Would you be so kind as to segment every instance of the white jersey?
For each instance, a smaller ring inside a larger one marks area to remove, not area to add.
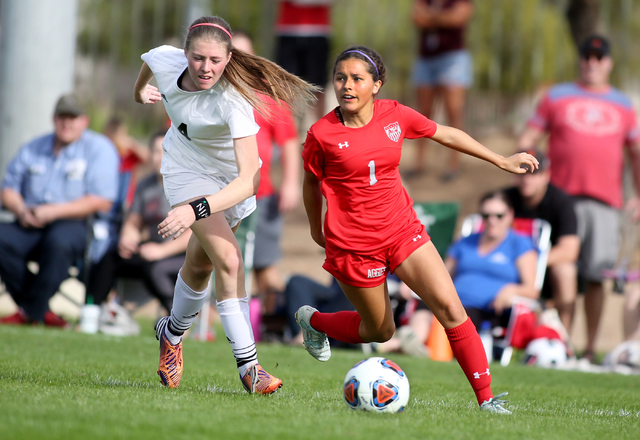
[[[183,49],[165,45],[151,50],[140,57],[149,66],[155,77],[167,112],[172,124],[164,139],[163,146],[165,152],[161,171],[164,176],[182,168],[221,177],[228,183],[239,175],[233,147],[233,139],[255,135],[259,130],[251,105],[229,84],[222,78],[212,89],[193,92],[184,91],[178,87],[178,80],[187,67],[187,61]]]

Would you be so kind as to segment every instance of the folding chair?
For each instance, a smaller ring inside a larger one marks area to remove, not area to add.
[[[460,207],[459,202],[415,202],[414,206],[418,219],[424,224],[433,243],[440,255],[444,258],[453,238],[457,223]]]
[[[498,348],[501,353],[500,358],[501,365],[505,366],[509,364],[512,357],[514,348],[521,348],[517,338],[523,325],[535,324],[535,316],[542,310],[539,302],[530,298],[518,297],[513,299],[511,315],[503,339],[494,343],[494,348]],[[551,225],[545,220],[541,219],[515,218],[512,227],[516,231],[531,236],[539,252],[534,283],[536,289],[541,290],[545,276],[548,257],[551,245],[550,237],[551,233]],[[471,214],[464,218],[461,230],[461,236],[465,237],[473,233],[482,231],[482,217],[478,214]]]

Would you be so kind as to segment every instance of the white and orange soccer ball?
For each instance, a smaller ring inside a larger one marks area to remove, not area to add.
[[[409,400],[410,392],[409,382],[405,373],[394,361],[381,357],[372,357],[359,362],[354,367],[350,369],[345,378],[343,389],[344,398],[348,407],[355,410],[362,410],[374,412],[383,412],[396,413],[404,410]]]

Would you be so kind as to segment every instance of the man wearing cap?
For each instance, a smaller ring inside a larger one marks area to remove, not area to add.
[[[114,145],[104,136],[87,129],[89,120],[76,96],[66,95],[60,98],[54,110],[54,132],[35,139],[22,146],[7,168],[0,193],[1,206],[16,216],[15,223],[0,223],[0,278],[19,308],[16,314],[0,319],[3,324],[22,324],[42,322],[50,326],[66,326],[65,322],[49,310],[48,302],[68,275],[68,270],[82,258],[86,245],[87,228],[86,219],[96,212],[109,210],[117,194],[119,159]],[[27,261],[38,262],[38,271],[35,275],[27,269]]]
[[[550,88],[539,104],[536,111],[519,140],[519,148],[525,150],[532,148],[548,133],[548,153],[550,161],[550,182],[574,197],[581,247],[578,263],[579,278],[585,282],[585,304],[587,323],[587,344],[584,357],[593,361],[595,341],[604,301],[603,272],[613,267],[618,255],[620,212],[624,205],[622,179],[625,151],[631,154],[636,194],[640,194],[640,131],[637,126],[636,113],[629,98],[609,84],[609,78],[613,65],[609,43],[603,36],[590,36],[579,46],[579,78],[576,82],[559,84]],[[629,206],[638,206],[637,196],[629,200]]]
[[[515,218],[539,218],[548,221],[551,226],[551,247],[548,257],[546,274],[541,296],[546,299],[553,299],[554,305],[558,311],[562,323],[567,330],[571,330],[577,292],[577,263],[580,247],[580,240],[577,234],[577,222],[572,197],[554,185],[550,183],[549,159],[541,150],[529,150],[528,153],[534,155],[539,162],[539,168],[532,173],[517,175],[517,184],[505,190],[505,194],[512,203]]]

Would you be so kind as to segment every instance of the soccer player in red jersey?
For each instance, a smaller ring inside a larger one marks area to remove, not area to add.
[[[386,283],[386,274],[393,271],[423,300],[445,328],[455,356],[472,386],[481,409],[501,413],[509,413],[499,395],[494,398],[490,386],[491,376],[483,346],[473,324],[466,314],[443,262],[412,207],[413,202],[402,185],[398,169],[403,139],[427,137],[445,146],[487,161],[506,171],[521,174],[537,168],[538,161],[530,154],[520,153],[506,158],[488,149],[460,130],[438,124],[396,101],[375,99],[386,79],[386,69],[379,54],[367,47],[357,46],[343,52],[337,57],[333,72],[333,83],[339,106],[316,123],[309,130],[303,151],[304,169],[303,199],[309,221],[312,238],[325,249],[326,259],[323,267],[336,278],[357,312],[321,313],[309,306],[302,306],[295,315],[302,329],[306,349],[318,360],[325,361],[330,357],[329,337],[349,343],[382,342],[391,339],[395,329]],[[328,204],[322,225],[323,196]]]

